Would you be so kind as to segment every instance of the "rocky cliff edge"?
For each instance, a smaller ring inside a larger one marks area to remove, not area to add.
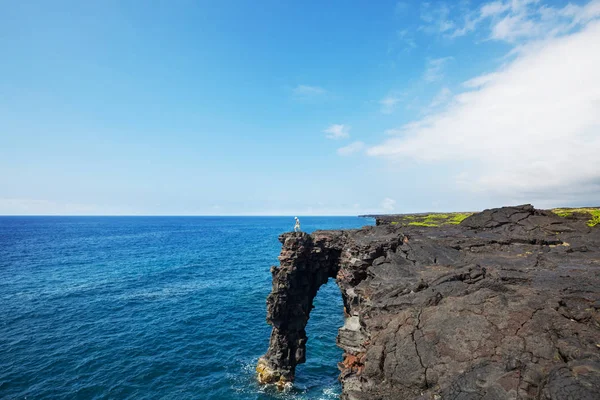
[[[386,223],[357,230],[283,234],[279,267],[272,267],[273,289],[267,300],[267,322],[273,326],[268,352],[257,363],[259,382],[285,386],[293,382],[296,365],[306,361],[306,326],[318,288],[333,276],[340,288],[344,304],[345,324],[339,329],[337,344],[344,350],[343,361],[339,363],[343,400],[382,399],[486,399],[567,399],[600,400],[600,226],[589,226],[584,218],[566,218],[525,205],[488,210],[465,217],[460,223],[436,227]]]

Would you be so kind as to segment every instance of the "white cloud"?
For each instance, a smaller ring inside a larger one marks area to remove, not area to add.
[[[476,89],[486,85],[487,84],[493,81],[499,75],[496,73],[491,73],[479,76],[478,76],[467,81],[463,83],[463,86],[470,89]]]
[[[596,51],[600,38],[600,22],[591,22],[582,31],[559,37],[551,36],[543,42],[533,43],[523,48],[513,61],[491,74],[469,80],[465,85],[473,90],[457,94],[445,109],[405,125],[396,131],[402,134],[387,139],[379,145],[368,149],[368,155],[434,163],[447,163],[452,167],[464,163],[471,168],[457,180],[462,185],[458,191],[466,189],[513,199],[522,198],[532,201],[539,200],[560,202],[568,198],[591,199],[597,201],[600,197],[600,73],[600,51]],[[526,2],[520,1],[514,7],[527,7]]]
[[[401,99],[397,97],[392,95],[389,95],[379,101],[379,103],[381,106],[381,112],[385,114],[391,114],[395,110],[396,106],[400,101]]]
[[[576,28],[600,16],[600,0],[592,0],[584,5],[574,5],[570,3],[561,8],[548,6],[537,0],[513,0],[504,2],[496,1],[485,4],[481,7],[477,23],[489,20],[490,28],[490,39],[499,40],[514,43],[521,40],[529,40],[561,35],[571,32]]]
[[[318,86],[302,85],[297,85],[296,87],[292,89],[294,95],[302,97],[318,96],[326,94],[327,92],[326,90]]]
[[[525,15],[518,14],[516,15],[508,15],[493,25],[492,29],[491,38],[498,40],[502,40],[512,42],[519,38],[526,38],[536,36],[540,27],[540,26],[531,20],[527,19]]]
[[[381,204],[381,208],[386,211],[393,211],[395,208],[396,201],[393,199],[385,197]]]
[[[333,124],[323,131],[323,132],[327,134],[326,137],[330,139],[334,139],[335,140],[349,137],[349,133],[350,127],[343,124]]]
[[[452,92],[449,88],[445,87],[443,87],[434,97],[431,102],[427,108],[427,111],[429,111],[447,103],[450,98],[451,98]]]
[[[480,20],[474,12],[469,12],[464,15],[462,26],[459,25],[453,32],[446,36],[453,38],[463,36],[475,30]]]
[[[504,3],[500,1],[492,1],[494,2],[487,3],[481,6],[480,13],[481,18],[493,17],[497,15],[505,12],[510,9],[510,5]]]
[[[346,146],[337,149],[337,153],[342,156],[348,156],[358,152],[362,150],[365,146],[366,145],[362,142],[360,141],[356,141]]]
[[[438,34],[448,38],[453,38],[473,32],[479,27],[484,29],[483,34],[490,39],[512,43],[527,40],[544,38],[566,34],[600,16],[600,0],[591,0],[582,6],[569,3],[561,7],[548,6],[539,0],[508,0],[502,1],[496,0],[484,4],[476,8],[468,8],[467,2],[439,3],[434,6],[427,2],[422,3],[421,10],[421,20],[424,24],[420,29],[430,34]]]
[[[431,59],[427,60],[426,68],[424,73],[423,78],[426,82],[433,82],[441,80],[444,76],[444,69],[446,65],[449,61],[453,59],[453,57],[442,57],[440,58]]]

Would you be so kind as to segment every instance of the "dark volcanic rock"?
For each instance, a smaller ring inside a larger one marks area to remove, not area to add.
[[[294,380],[295,365],[305,361],[306,333],[304,329],[309,318],[309,314],[313,307],[313,301],[320,286],[336,275],[338,262],[344,235],[338,232],[326,232],[320,235],[310,235],[300,232],[280,235],[279,239],[283,246],[279,259],[280,267],[271,267],[273,289],[267,300],[267,322],[273,326],[269,348],[265,356],[259,360],[258,369],[260,383],[275,383],[281,386]]]
[[[305,362],[306,326],[317,289],[331,277],[336,277],[344,301],[346,320],[338,335],[338,344],[344,351],[344,361],[339,363],[344,399],[552,399],[600,399],[600,227],[589,228],[583,220],[568,220],[528,205],[489,210],[470,216],[459,225],[432,227],[382,225],[351,231],[319,231],[312,234],[290,233],[279,237],[283,244],[280,267],[273,267],[273,290],[267,301],[267,321],[274,327],[269,348],[257,367],[260,382],[284,384],[293,381],[296,364]]]

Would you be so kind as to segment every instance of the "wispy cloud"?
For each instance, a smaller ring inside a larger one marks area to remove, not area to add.
[[[302,85],[298,85],[291,90],[295,96],[302,97],[320,96],[325,94],[328,92],[323,88],[318,86]]]
[[[509,3],[505,3],[501,1],[494,1],[489,3],[483,4],[480,9],[480,18],[494,17],[503,13],[510,9],[511,7]]]
[[[394,95],[388,95],[379,101],[379,103],[381,107],[381,112],[384,114],[389,114],[393,113],[397,105],[401,100],[400,98]]]
[[[450,18],[451,8],[445,3],[437,3],[433,5],[429,2],[423,2],[421,5],[421,9],[420,18],[423,24],[421,25],[420,29],[428,33],[444,33],[455,28],[455,23]]]
[[[496,73],[490,73],[488,74],[482,75],[468,80],[463,83],[463,86],[470,89],[476,89],[481,87],[489,83],[494,81],[498,76],[498,74]]]
[[[444,71],[446,64],[454,58],[452,57],[442,57],[440,58],[435,58],[427,60],[426,66],[423,78],[426,82],[433,82],[441,80],[444,76]]]
[[[397,38],[403,46],[403,51],[407,52],[418,47],[416,42],[411,32],[407,29],[403,29],[396,32],[396,36]]]
[[[425,112],[429,112],[441,106],[446,104],[450,99],[452,95],[452,91],[447,87],[442,87],[434,97],[428,106]]]
[[[394,159],[415,159],[424,162],[454,165],[465,162],[472,167],[457,178],[458,190],[469,190],[540,202],[539,204],[558,203],[570,196],[583,202],[600,199],[600,169],[598,159],[600,148],[600,53],[594,50],[600,42],[600,22],[590,22],[583,30],[564,36],[554,36],[551,31],[542,43],[532,43],[522,48],[513,60],[493,73],[473,78],[464,84],[470,90],[454,96],[445,108],[399,128],[393,133],[400,133],[367,150],[369,155]],[[519,7],[529,7],[527,2],[514,2]],[[586,16],[592,15],[595,9],[588,9],[588,4]]]
[[[359,152],[365,148],[365,144],[360,141],[356,141],[346,146],[342,147],[338,149],[337,150],[338,155],[344,156],[348,156],[356,153]]]
[[[592,0],[583,5],[576,5],[569,3],[562,7],[549,6],[538,0],[514,0],[500,1],[496,0],[486,3],[475,9],[468,9],[460,2],[450,5],[446,3],[440,3],[434,6],[429,3],[423,3],[421,11],[422,30],[431,34],[440,34],[449,38],[461,36],[474,32],[481,27],[489,39],[514,43],[523,40],[528,40],[565,34],[600,16],[600,0]]]
[[[323,132],[327,134],[326,137],[330,139],[334,139],[335,140],[349,137],[349,133],[350,127],[346,125],[342,124],[333,124],[323,131]]]

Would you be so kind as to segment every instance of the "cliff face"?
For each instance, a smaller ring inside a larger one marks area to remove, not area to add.
[[[338,363],[345,399],[600,399],[600,227],[588,227],[583,219],[566,219],[530,206],[520,206],[485,211],[468,217],[458,225],[436,227],[385,225],[350,231],[319,231],[312,234],[290,233],[279,236],[283,245],[279,267],[272,267],[273,289],[267,300],[267,320],[273,327],[269,348],[257,365],[259,382],[284,385],[294,380],[295,365],[305,362],[306,326],[318,288],[330,277],[335,277],[343,297],[346,319],[339,331],[337,343],[344,351],[344,362]]]

